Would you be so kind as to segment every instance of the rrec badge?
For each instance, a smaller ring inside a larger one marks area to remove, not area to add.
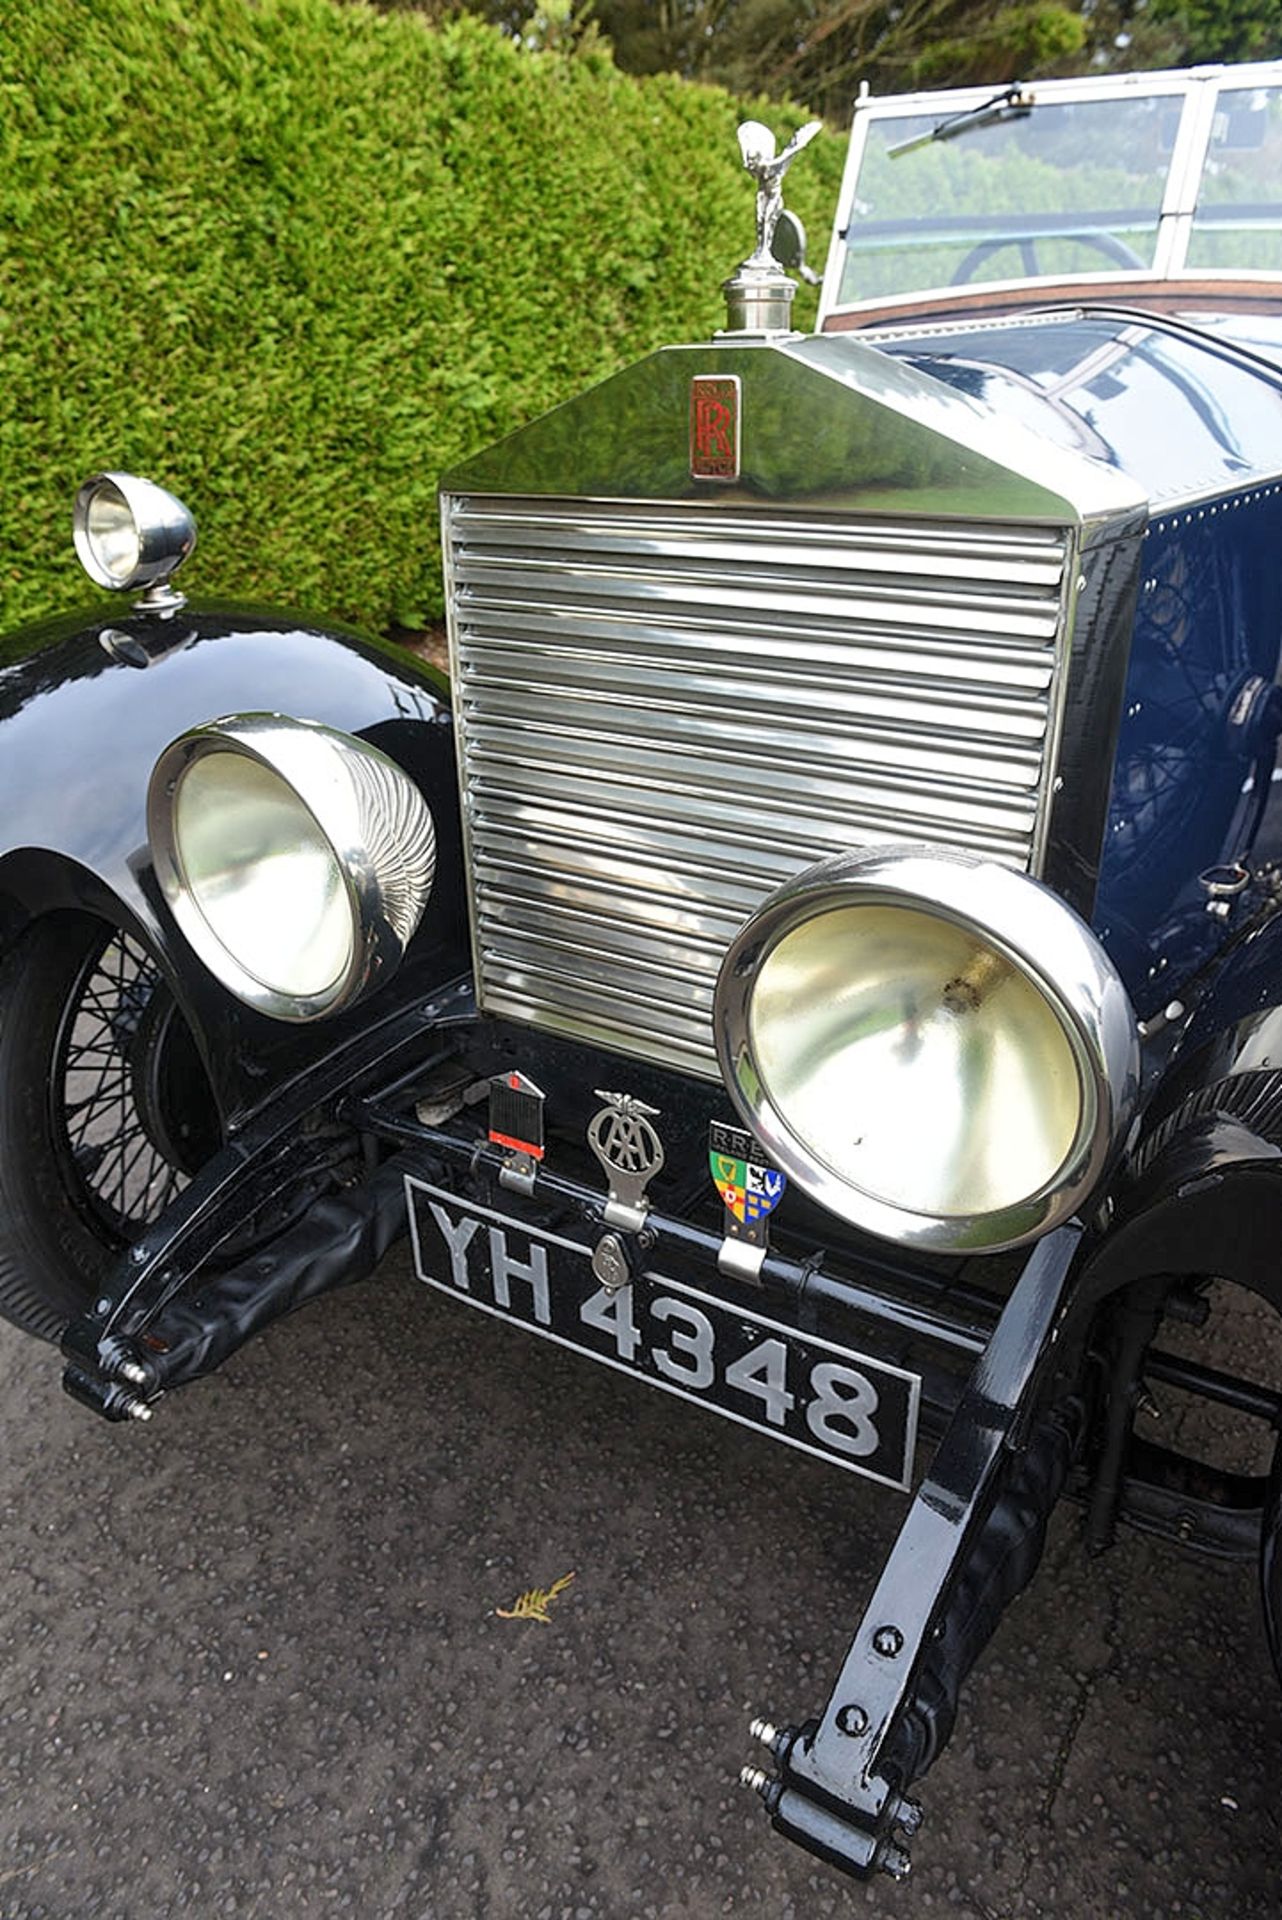
[[[760,1153],[753,1138],[747,1131],[713,1122],[710,1128],[709,1161],[713,1179],[729,1214],[743,1226],[764,1220],[774,1209],[785,1190],[786,1180],[783,1174],[754,1156]]]
[[[694,376],[691,382],[690,411],[690,471],[693,478],[726,482],[736,482],[740,475],[740,413],[741,383],[738,376],[705,376]]]

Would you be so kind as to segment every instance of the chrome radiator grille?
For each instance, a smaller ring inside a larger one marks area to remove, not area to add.
[[[857,844],[926,840],[983,849],[1016,866],[1033,869],[1051,772],[1049,747],[1069,540],[1057,529],[873,520],[639,503],[454,496],[444,502],[452,645],[479,995],[487,1010],[701,1073],[715,1073],[709,1012],[720,959],[737,926],[770,889],[817,858]]]

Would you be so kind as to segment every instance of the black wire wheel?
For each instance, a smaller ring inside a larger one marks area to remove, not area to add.
[[[50,915],[29,927],[0,965],[0,1313],[29,1332],[54,1340],[67,1320],[86,1308],[114,1257],[169,1205],[222,1141],[214,1098],[190,1030],[152,954],[133,934],[86,914]]]

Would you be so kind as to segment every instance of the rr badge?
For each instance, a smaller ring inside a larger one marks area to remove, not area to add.
[[[742,1225],[764,1219],[773,1211],[787,1186],[784,1174],[753,1156],[760,1152],[749,1132],[713,1122],[710,1129],[709,1160],[712,1176],[728,1212]]]
[[[740,434],[741,382],[739,376],[694,376],[691,382],[690,411],[690,470],[693,478],[732,483],[740,478]]]
[[[501,1184],[526,1193],[532,1192],[538,1164],[544,1157],[544,1094],[524,1075],[513,1070],[492,1077],[489,1086],[488,1139],[507,1151],[499,1176]]]

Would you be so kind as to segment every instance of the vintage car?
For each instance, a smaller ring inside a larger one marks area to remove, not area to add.
[[[75,542],[89,576],[125,599],[9,638],[0,661],[0,1299],[12,1320],[61,1344],[67,1391],[109,1420],[140,1419],[285,1311],[365,1273],[404,1232],[426,1285],[909,1497],[902,1528],[830,1693],[753,1723],[769,1755],[743,1772],[780,1831],[850,1873],[906,1872],[916,1784],[949,1739],[963,1678],[1036,1566],[1056,1501],[1079,1500],[1092,1552],[1124,1522],[1213,1556],[1258,1557],[1269,1640],[1282,1662],[1282,1478],[1233,1472],[1158,1444],[1143,1415],[1153,1393],[1182,1393],[1268,1431],[1282,1416],[1266,1353],[1230,1370],[1209,1343],[1239,1288],[1282,1308],[1282,685],[1282,63],[860,102],[814,336],[789,330],[803,237],[781,191],[811,127],[783,149],[755,122],[739,138],[757,193],[757,247],[727,282],[728,326],[709,341],[662,350],[458,467],[442,484],[450,682],[389,647],[284,614],[188,603],[172,576],[195,542],[191,515],[157,486],[119,472],[88,479],[75,504]]]

